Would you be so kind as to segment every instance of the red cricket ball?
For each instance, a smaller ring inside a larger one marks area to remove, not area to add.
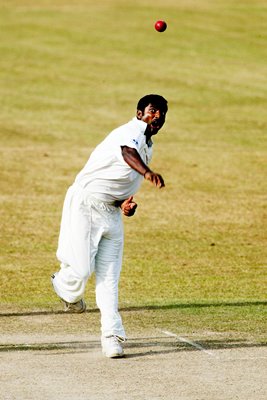
[[[155,29],[159,32],[163,32],[165,31],[167,27],[167,23],[166,22],[162,20],[158,20],[155,24]]]

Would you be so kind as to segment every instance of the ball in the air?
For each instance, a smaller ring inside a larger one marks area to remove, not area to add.
[[[155,29],[159,32],[163,32],[165,31],[167,27],[167,23],[166,22],[162,20],[158,20],[155,24],[154,27],[155,25]]]

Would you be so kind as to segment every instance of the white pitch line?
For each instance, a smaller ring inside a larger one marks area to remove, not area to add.
[[[195,342],[180,336],[174,333],[167,331],[161,331],[161,332],[170,337],[174,337],[180,341],[188,344],[203,352],[212,356],[216,358],[218,358],[217,355],[214,354],[214,352],[207,350],[199,344]]]

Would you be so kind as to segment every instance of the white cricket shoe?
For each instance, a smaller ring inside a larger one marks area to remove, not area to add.
[[[64,306],[64,312],[69,313],[81,313],[85,312],[86,308],[86,304],[84,300],[82,299],[75,303],[69,303],[62,299],[61,300]]]
[[[81,313],[85,312],[86,308],[86,304],[84,300],[82,299],[77,302],[73,303],[70,303],[61,298],[59,299],[62,301],[64,308],[64,312],[69,313]],[[55,277],[54,273],[51,277],[51,280],[52,286],[55,292],[56,292],[55,290],[53,281]]]
[[[115,335],[113,335],[106,337],[102,336],[101,341],[102,347],[102,351],[105,356],[109,358],[117,358],[122,357],[124,356],[124,352],[121,343],[125,341],[124,339],[119,337]]]

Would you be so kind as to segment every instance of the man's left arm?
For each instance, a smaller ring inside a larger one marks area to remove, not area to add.
[[[119,204],[120,209],[121,207],[122,212],[125,216],[129,217],[134,215],[137,207],[137,203],[133,201],[133,196],[130,196],[129,198],[123,201]]]

